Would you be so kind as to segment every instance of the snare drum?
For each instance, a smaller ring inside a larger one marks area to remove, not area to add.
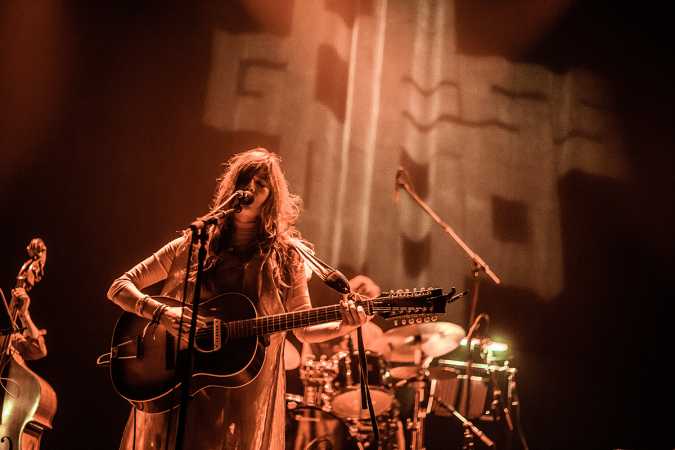
[[[337,415],[345,419],[361,419],[369,417],[368,411],[361,411],[361,389],[360,385],[359,356],[358,352],[340,352],[333,357],[337,368],[337,373],[332,383],[334,394],[332,401],[332,411]],[[391,387],[391,382],[386,361],[378,353],[366,350],[366,355],[368,384],[375,415],[379,416],[387,412],[391,408],[394,397],[394,393]]]

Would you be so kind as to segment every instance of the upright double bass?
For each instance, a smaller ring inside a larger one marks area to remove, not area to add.
[[[26,366],[22,358],[12,347],[12,336],[22,332],[21,322],[19,318],[20,306],[13,297],[8,305],[3,299],[1,315],[0,356],[0,450],[38,450],[44,429],[52,429],[52,421],[56,411],[57,401],[55,392],[49,384]],[[28,291],[43,278],[46,259],[46,246],[40,238],[33,238],[27,247],[29,258],[22,266],[17,276],[16,288],[22,288]]]

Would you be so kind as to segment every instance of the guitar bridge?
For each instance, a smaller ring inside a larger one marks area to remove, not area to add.
[[[213,351],[219,351],[222,347],[221,319],[213,319]]]
[[[213,353],[222,349],[222,322],[218,319],[214,319],[205,329],[198,331],[198,336],[195,341],[195,348],[202,353]],[[200,337],[199,334],[203,334]]]

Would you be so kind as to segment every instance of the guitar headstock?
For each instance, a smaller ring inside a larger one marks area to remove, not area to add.
[[[394,319],[394,325],[401,325],[434,321],[438,320],[438,315],[445,313],[445,308],[447,303],[454,300],[455,290],[453,287],[445,294],[441,288],[428,288],[402,289],[385,292],[378,297],[372,300],[372,312],[385,319]]]

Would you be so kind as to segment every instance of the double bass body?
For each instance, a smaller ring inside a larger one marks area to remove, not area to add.
[[[0,389],[2,404],[0,412],[0,450],[39,450],[43,430],[52,428],[52,420],[56,412],[57,402],[56,394],[50,385],[26,366],[21,359],[13,355],[7,362],[6,366],[2,372],[0,382],[4,389]]]

